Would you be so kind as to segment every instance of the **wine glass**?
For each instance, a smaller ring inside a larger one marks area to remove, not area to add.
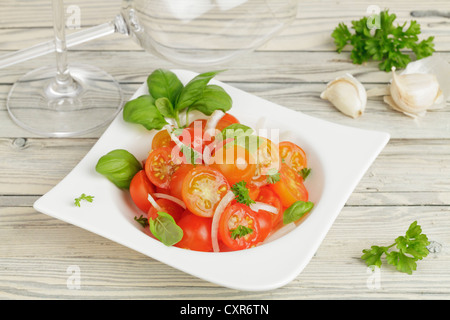
[[[116,82],[112,78],[104,73],[102,79],[109,77],[107,81],[94,82],[97,78],[92,67],[70,65],[68,74],[65,54],[66,48],[114,33],[119,33],[129,36],[148,52],[177,64],[187,66],[206,66],[220,64],[259,47],[291,23],[296,17],[298,0],[124,0],[120,12],[112,21],[69,35],[65,42],[62,23],[62,0],[53,0],[55,15],[55,41],[51,41],[7,55],[0,57],[0,68],[51,52],[56,49],[57,55],[57,69],[56,78],[70,74],[73,79],[67,84],[64,77],[62,88],[57,80],[55,85],[46,87],[46,95],[57,92],[56,98],[49,105],[45,100],[46,96],[39,92],[40,100],[47,106],[36,108],[42,110],[42,114],[30,111],[31,95],[25,95],[26,87],[21,90],[22,99],[15,98],[15,93],[23,82],[29,85],[30,81],[27,77],[14,85],[8,100],[8,109],[13,118],[25,128],[23,117],[32,118],[26,125],[29,130],[36,131],[34,126],[48,122],[55,125],[61,123],[66,114],[70,113],[75,116],[66,126],[79,124],[75,114],[81,114],[79,106],[80,102],[78,92],[82,89],[93,89],[98,99],[103,100],[105,96],[116,102],[122,99],[107,91],[107,86]],[[103,115],[106,123],[117,114],[117,103],[109,103],[109,108],[99,108],[107,113]],[[72,129],[56,130],[47,130],[47,135],[66,136],[78,132]],[[31,71],[33,79],[49,79],[49,69]],[[63,94],[63,101],[69,100],[71,105],[64,113],[60,96],[65,90],[71,94]],[[87,115],[81,122],[93,128],[96,116],[92,118]],[[82,80],[75,81],[81,77],[87,77],[86,85],[72,87]],[[42,91],[42,81],[35,80],[32,87]],[[54,118],[42,115],[54,111]],[[91,112],[95,104],[91,103],[87,109]],[[52,119],[48,121],[41,120],[43,117]]]
[[[56,66],[52,65],[33,70],[22,77],[12,86],[7,98],[7,109],[12,119],[20,126],[39,135],[57,137],[64,137],[84,134],[100,127],[111,121],[121,109],[123,101],[123,95],[119,84],[112,76],[102,70],[90,65],[67,65],[67,50],[65,36],[64,9],[63,0],[53,0],[53,9],[56,61]]]

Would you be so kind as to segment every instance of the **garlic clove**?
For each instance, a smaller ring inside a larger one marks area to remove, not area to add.
[[[422,74],[418,73],[397,75],[393,67],[392,73],[393,75],[392,82],[390,86],[390,93],[394,101],[399,108],[406,112],[413,113],[419,113],[425,111],[433,105],[438,97],[440,91],[439,84],[435,75],[431,74]]]
[[[367,102],[367,94],[363,85],[355,78],[351,74],[346,74],[343,76],[335,79],[327,84],[327,88],[322,92],[320,96],[322,99],[330,101],[337,109],[346,115],[355,118],[359,117],[364,113]]]

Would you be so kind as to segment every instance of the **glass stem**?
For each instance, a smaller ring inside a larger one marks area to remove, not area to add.
[[[76,85],[73,79],[70,74],[67,61],[67,49],[65,31],[65,20],[64,7],[63,0],[53,0],[53,11],[54,27],[55,41],[56,63],[56,81],[53,86],[53,90],[61,94],[68,94],[76,90]]]

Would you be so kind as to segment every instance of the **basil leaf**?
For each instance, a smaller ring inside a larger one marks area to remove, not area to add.
[[[155,237],[167,246],[171,246],[177,243],[182,239],[183,235],[183,231],[176,223],[173,217],[169,214],[165,212],[157,212],[158,216],[157,218],[149,218],[149,224],[150,230]]]
[[[174,106],[180,93],[183,88],[183,85],[176,75],[172,72],[168,70],[160,69],[156,69],[147,79],[147,85],[150,93],[154,99],[163,98],[167,98]]]
[[[125,150],[121,149],[116,149],[101,157],[98,162],[95,169],[99,173],[103,175],[116,185],[118,187],[124,189],[128,189],[131,181],[135,174],[142,169],[142,165],[132,154]]]
[[[203,73],[198,75],[191,80],[187,84],[181,91],[175,106],[175,111],[180,111],[191,106],[195,102],[201,98],[206,87],[209,82],[214,76],[221,71],[210,71],[212,72]]]
[[[251,128],[245,125],[239,123],[235,123],[228,126],[221,131],[221,134],[223,139],[232,138],[237,138],[243,136],[249,136],[253,134],[254,130]]]
[[[197,100],[189,107],[189,111],[192,110],[197,110],[208,116],[209,116],[216,110],[222,110],[224,113],[231,109],[232,105],[232,100],[231,98],[222,87],[215,85],[207,85],[204,90],[201,97]]]
[[[308,201],[307,202],[303,201],[297,201],[294,203],[284,211],[283,218],[283,222],[284,224],[288,224],[296,221],[302,217],[312,209],[314,205],[312,202]]]
[[[144,95],[137,98],[126,103],[123,109],[123,119],[127,122],[135,123],[140,124],[149,130],[155,129],[159,130],[163,128],[167,123],[163,116],[155,105],[155,101],[152,96],[148,95]]]
[[[155,105],[160,113],[164,116],[162,117],[171,118],[175,117],[172,104],[168,98],[164,97],[160,98],[159,98],[155,101]]]

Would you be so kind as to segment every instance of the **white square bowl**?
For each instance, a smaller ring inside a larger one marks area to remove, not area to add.
[[[241,122],[254,128],[280,129],[280,140],[289,140],[301,146],[307,154],[311,174],[305,182],[311,200],[316,204],[308,217],[292,231],[278,239],[260,246],[242,251],[213,253],[199,252],[167,246],[148,236],[147,232],[133,218],[141,215],[130,199],[128,192],[119,189],[95,170],[98,159],[111,150],[122,148],[134,154],[138,160],[144,160],[148,154],[155,131],[148,131],[140,126],[124,122],[121,112],[89,152],[67,176],[51,190],[36,201],[33,207],[38,211],[102,236],[173,267],[202,279],[225,287],[246,291],[271,290],[287,284],[300,274],[320,245],[326,234],[360,180],[389,140],[387,133],[359,129],[336,124],[305,115],[262,99],[213,79],[211,83],[221,85],[233,98],[233,106],[230,113],[236,116]],[[96,199],[91,203],[83,202],[81,207],[74,206],[74,199],[83,193],[93,195]],[[190,71],[173,70],[185,84],[197,74]],[[147,86],[144,82],[132,98],[148,93]]]

